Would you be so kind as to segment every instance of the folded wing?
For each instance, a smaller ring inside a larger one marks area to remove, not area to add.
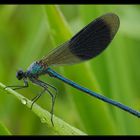
[[[105,50],[114,37],[117,31],[118,31],[119,25],[120,24],[118,16],[112,13],[108,13],[98,18],[90,23],[86,26],[68,41],[52,51],[45,57],[41,60],[45,64],[49,66],[52,65],[56,65],[73,64],[78,63],[82,61],[88,60],[92,58],[97,56],[99,54],[104,50]]]

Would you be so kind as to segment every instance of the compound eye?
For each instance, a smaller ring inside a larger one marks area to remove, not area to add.
[[[20,80],[24,77],[24,72],[21,70],[19,70],[16,74],[17,79]]]

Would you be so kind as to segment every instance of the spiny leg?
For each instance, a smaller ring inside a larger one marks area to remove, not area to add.
[[[53,114],[55,99],[57,94],[57,89],[51,85],[44,82],[40,80],[35,78],[31,78],[30,80],[34,83],[44,88],[44,89],[43,93],[41,92],[40,94],[33,98],[34,102],[33,103],[38,100],[40,96],[46,91],[48,91],[48,92],[50,95],[52,99],[52,102],[51,115],[52,113],[51,117],[51,121],[53,126],[54,126],[53,119]],[[48,86],[55,90],[56,95],[55,93],[55,95],[52,94],[48,88]]]
[[[57,88],[56,88],[53,86],[47,83],[46,82],[47,86],[48,86],[52,88],[56,93],[57,95]]]
[[[18,85],[12,86],[7,86],[3,89],[9,88],[13,88],[11,89],[16,90],[29,87],[28,82],[25,78],[24,80],[23,78],[24,84],[23,86]]]
[[[57,93],[57,89],[56,92],[56,94],[54,95],[51,93],[49,89],[46,89],[51,97],[52,98],[52,102],[51,115],[51,122],[54,127],[53,118],[54,106]]]
[[[30,107],[31,111],[33,106],[33,105],[40,97],[44,92],[45,94],[46,89],[45,89],[36,96],[32,99],[31,109]]]
[[[56,88],[53,86],[38,79],[35,79],[38,81],[38,84],[39,82],[42,87],[49,87],[47,86],[51,87],[57,94],[57,88]]]

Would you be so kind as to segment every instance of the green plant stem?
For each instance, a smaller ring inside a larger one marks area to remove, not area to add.
[[[85,133],[76,128],[75,128],[54,115],[53,118],[54,123],[54,127],[52,126],[50,118],[51,118],[51,114],[47,111],[39,106],[40,105],[34,104],[32,108],[32,111],[40,118],[42,123],[46,123],[49,126],[55,131],[59,134],[64,135],[86,135]],[[31,107],[32,102],[30,100],[23,96],[18,93],[10,88],[5,89],[6,86],[1,83],[0,84],[0,88],[9,93],[13,95],[18,99],[26,106],[29,108]]]
[[[5,125],[1,122],[0,123],[0,136],[5,135],[11,135],[11,133]]]

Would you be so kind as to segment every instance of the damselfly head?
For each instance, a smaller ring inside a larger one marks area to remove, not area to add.
[[[25,78],[25,72],[24,74],[23,69],[22,71],[21,69],[17,71],[16,76],[18,80],[21,80],[24,76]]]

